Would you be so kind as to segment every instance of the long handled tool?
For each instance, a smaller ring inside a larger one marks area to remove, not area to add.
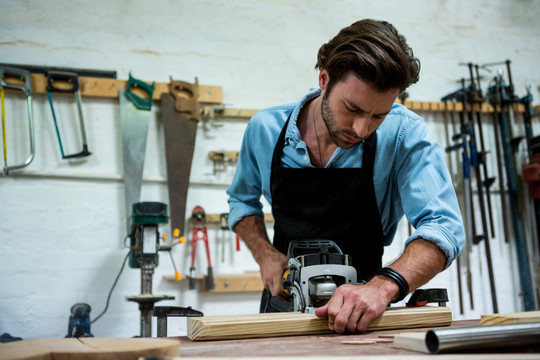
[[[161,97],[161,108],[164,131],[166,159],[167,165],[167,176],[170,210],[170,222],[173,238],[178,238],[185,234],[186,203],[191,167],[195,144],[197,128],[200,117],[200,105],[198,101],[198,81],[192,84],[181,81],[175,81],[171,79],[169,93],[163,93]]]
[[[491,193],[490,189],[496,178],[488,176],[487,163],[486,159],[488,152],[485,145],[483,131],[481,112],[481,106],[484,101],[480,85],[480,78],[478,74],[478,68],[475,76],[473,70],[474,65],[472,63],[468,63],[470,78],[469,96],[468,97],[472,108],[470,117],[473,128],[476,121],[476,126],[475,137],[478,133],[479,145],[477,148],[478,167],[482,166],[482,175],[481,184],[485,191],[486,209],[489,221],[491,237],[495,238],[495,233],[492,209],[491,200]],[[472,110],[475,114],[475,117],[472,116]]]
[[[521,290],[525,310],[533,310],[535,307],[528,259],[525,241],[523,222],[520,215],[517,191],[517,183],[515,173],[515,166],[511,143],[510,126],[507,116],[507,108],[511,107],[511,99],[504,101],[509,98],[507,93],[505,93],[507,88],[501,75],[494,78],[494,85],[489,88],[489,100],[497,113],[499,122],[501,139],[505,162],[505,167],[508,184],[508,192],[512,217],[512,223],[520,276]]]
[[[191,219],[192,223],[192,236],[191,263],[190,272],[189,289],[195,289],[195,284],[196,272],[195,264],[197,249],[197,244],[200,239],[204,242],[208,266],[207,268],[208,284],[208,289],[214,289],[215,285],[214,286],[213,270],[211,262],[206,222],[206,217],[204,209],[200,206],[196,206],[193,210]]]
[[[488,235],[488,229],[485,202],[484,201],[484,187],[482,183],[482,176],[480,170],[480,165],[478,159],[478,150],[474,128],[474,120],[471,111],[468,110],[470,103],[467,89],[465,87],[465,80],[462,78],[463,98],[463,118],[467,117],[468,121],[465,121],[465,126],[461,128],[461,133],[455,136],[460,136],[466,138],[469,146],[471,166],[472,166],[476,180],[482,227],[484,236],[483,237],[486,256],[488,273],[491,292],[492,304],[494,313],[498,312],[497,298],[490,245],[490,240]]]
[[[470,298],[470,303],[471,309],[474,309],[473,295],[472,290],[472,278],[470,270],[470,252],[474,233],[472,217],[471,197],[470,176],[470,165],[468,151],[466,142],[464,141],[460,143],[446,148],[447,153],[460,149],[462,150],[462,162],[463,184],[463,189],[465,209],[466,239],[467,237],[466,248],[464,251],[465,259],[467,270],[467,285]],[[460,276],[460,272],[458,272],[458,276]]]
[[[2,123],[3,143],[4,165],[4,173],[8,174],[11,170],[15,170],[23,168],[29,165],[33,160],[35,152],[34,127],[33,119],[32,100],[32,92],[30,72],[21,69],[4,67],[0,67],[0,93],[1,109]],[[28,125],[29,131],[30,153],[23,163],[9,166],[8,161],[6,139],[5,112],[4,99],[4,88],[9,88],[23,91],[27,98]],[[15,78],[22,80],[22,84],[9,82],[7,78]]]
[[[459,301],[460,310],[460,314],[464,314],[463,297],[462,276],[461,272],[462,268],[461,254],[457,259],[456,263],[458,285]],[[449,117],[448,101],[444,101],[444,105],[443,118],[445,134],[446,142],[447,145],[450,146]],[[455,188],[463,184],[463,182],[459,182],[456,177],[454,173],[453,161],[453,155],[447,150],[447,155],[448,167],[450,172],[453,179],[454,184]],[[456,191],[459,193],[461,191]],[[453,120],[452,123],[453,126]],[[469,221],[469,219],[466,220]]]
[[[130,73],[126,89],[120,89],[119,96],[121,119],[122,141],[123,166],[124,170],[124,185],[126,216],[127,225],[129,230],[129,215],[131,211],[132,204],[139,202],[142,183],[142,178],[145,156],[150,113],[152,105],[152,96],[154,88],[154,84],[148,84],[140,80],[133,78]],[[143,93],[148,96],[142,97]],[[136,91],[142,95],[137,95]]]
[[[54,122],[58,140],[62,158],[65,159],[79,158],[91,155],[88,149],[82,106],[82,100],[79,87],[78,76],[76,73],[56,71],[49,71],[47,74],[47,84],[46,91]],[[53,92],[58,93],[70,93],[74,94],[77,106],[82,142],[82,151],[75,153],[66,155],[64,150],[57,119],[53,103],[52,94]]]

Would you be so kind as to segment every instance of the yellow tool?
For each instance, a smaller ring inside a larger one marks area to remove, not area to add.
[[[2,115],[3,146],[4,154],[4,173],[7,174],[12,170],[20,169],[29,165],[32,161],[34,157],[34,129],[33,122],[32,99],[32,92],[30,71],[8,67],[0,67],[0,84]],[[6,132],[5,119],[4,94],[4,88],[9,88],[23,91],[27,98],[27,105],[29,129],[30,154],[23,163],[16,165],[8,166],[7,157]]]

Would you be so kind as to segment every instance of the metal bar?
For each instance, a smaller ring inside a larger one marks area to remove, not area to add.
[[[72,72],[77,74],[79,76],[91,77],[104,78],[110,78],[117,79],[117,71],[87,69],[73,68],[60,67],[46,66],[26,65],[20,64],[14,64],[0,63],[0,67],[10,67],[14,68],[23,69],[32,73],[46,74],[47,72],[52,71]]]
[[[455,328],[437,329],[428,331],[425,340],[428,350],[432,353],[438,353],[472,349],[477,350],[481,349],[535,345],[540,344],[540,323],[527,323],[523,324],[513,324],[482,326]]]

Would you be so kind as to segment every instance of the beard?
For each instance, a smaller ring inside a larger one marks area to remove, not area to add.
[[[321,114],[324,122],[327,128],[329,135],[332,140],[337,146],[341,148],[348,149],[352,147],[364,139],[357,136],[357,134],[352,130],[348,131],[340,129],[337,123],[337,117],[335,111],[331,107],[328,100],[330,93],[328,92],[324,94],[321,103]],[[340,133],[348,137],[357,140],[352,142],[340,137]]]

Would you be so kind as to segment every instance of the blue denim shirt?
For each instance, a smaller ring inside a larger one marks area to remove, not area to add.
[[[446,268],[458,256],[465,244],[465,235],[462,219],[453,185],[440,146],[428,133],[426,124],[421,117],[399,104],[394,104],[390,112],[376,131],[378,139],[374,165],[374,186],[384,234],[384,246],[391,245],[399,222],[404,214],[416,230],[407,240],[406,244],[418,237],[433,242],[447,255]],[[230,209],[229,224],[231,228],[244,217],[251,215],[263,216],[261,194],[271,204],[270,180],[271,162],[275,145],[288,116],[292,112],[287,132],[281,165],[293,168],[312,167],[305,142],[301,138],[296,122],[301,108],[308,102],[320,94],[320,88],[307,94],[300,102],[271,107],[257,112],[249,122],[245,132],[233,182],[227,191]],[[348,149],[337,148],[326,167],[342,168],[362,167],[363,142]]]

